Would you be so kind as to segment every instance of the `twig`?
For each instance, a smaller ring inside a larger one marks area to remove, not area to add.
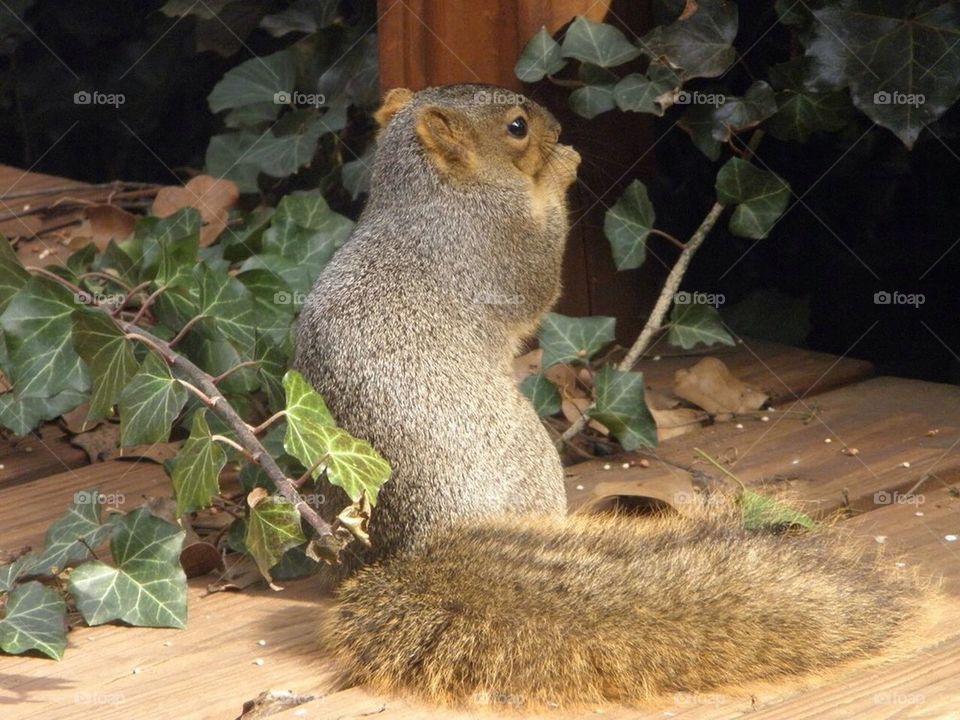
[[[251,452],[230,438],[219,434],[215,434],[210,437],[213,440],[229,446],[241,453],[248,461],[256,463],[257,460]]]
[[[657,235],[666,239],[678,248],[682,250],[685,248],[685,244],[680,240],[674,236],[664,231],[659,230],[655,228],[651,228],[649,232],[652,234]]]
[[[213,382],[209,375],[183,356],[178,354],[165,342],[133,324],[114,319],[128,336],[144,342],[166,359],[173,373],[188,382],[204,394],[213,403],[208,407],[232,429],[241,444],[246,449],[275,485],[279,493],[295,506],[304,520],[322,537],[333,535],[333,529],[300,495],[295,483],[286,476],[275,460]]]
[[[699,226],[687,242],[683,244],[682,252],[668,275],[660,294],[642,331],[616,369],[624,372],[630,371],[649,346],[654,336],[662,329],[664,320],[673,302],[674,297],[695,254],[710,233],[726,206],[716,201]],[[589,411],[596,406],[593,402],[582,414],[560,437],[557,445],[562,445],[581,432],[589,421]],[[747,146],[752,156],[763,137],[763,131],[756,130]]]
[[[174,348],[195,325],[206,317],[205,315],[201,314],[193,317],[186,323],[168,343],[169,347]]]
[[[242,362],[219,375],[213,378],[214,384],[218,385],[225,379],[237,371],[246,367],[259,367],[262,362],[255,360]]]
[[[738,477],[713,458],[708,454],[698,448],[694,448],[694,450],[700,457],[708,462],[738,484],[743,491],[746,491],[746,486]]]
[[[259,435],[276,421],[286,416],[286,411],[279,411],[267,419],[259,425],[255,427],[250,427],[254,435]]]
[[[50,187],[39,190],[34,190],[0,195],[0,200],[5,201],[33,197],[37,197],[61,194],[68,192],[83,192],[101,190],[120,190],[120,188],[141,189],[160,189],[165,186],[151,183],[129,182],[120,182],[115,181],[107,183],[88,185],[80,185],[76,184]]]

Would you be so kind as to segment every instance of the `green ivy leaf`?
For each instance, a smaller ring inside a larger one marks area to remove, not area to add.
[[[92,392],[86,422],[98,420],[111,415],[120,393],[136,372],[138,367],[132,343],[128,341],[112,319],[102,312],[77,311],[74,325],[74,344],[77,351],[89,367],[92,380]]]
[[[76,372],[68,378],[68,382],[80,382],[74,387],[70,387],[48,398],[29,397],[18,399],[15,392],[0,393],[0,424],[19,436],[26,435],[42,421],[54,419],[81,405],[88,397],[85,369],[81,365],[76,367]]]
[[[251,506],[247,524],[245,543],[247,550],[256,562],[263,576],[270,579],[270,569],[277,564],[287,550],[306,542],[301,525],[300,515],[293,504],[280,496],[268,496],[262,498]]]
[[[227,460],[226,453],[213,438],[206,419],[206,410],[201,410],[193,414],[191,433],[177,457],[171,476],[175,492],[178,518],[185,513],[208,507],[213,499],[220,491],[219,476]]]
[[[747,488],[743,488],[739,500],[742,513],[744,527],[751,531],[764,530],[782,531],[786,529],[795,528],[813,529],[816,524],[814,520],[800,511],[778,502],[772,498],[757,493]]]
[[[545,316],[539,335],[540,344],[543,349],[542,368],[547,369],[558,363],[584,363],[602,348],[615,340],[615,318],[600,316],[596,317],[574,318],[554,313],[549,313]]]
[[[18,399],[34,397],[49,398],[69,388],[89,387],[89,379],[80,359],[73,347],[72,340],[73,314],[79,306],[79,301],[67,290],[43,278],[32,278],[21,287],[19,292],[10,300],[0,318],[0,328],[5,334],[8,353],[8,376]]]
[[[32,581],[14,588],[7,598],[5,616],[0,621],[0,649],[8,653],[15,654],[36,650],[56,660],[62,659],[66,646],[66,607],[64,601],[54,589],[44,586],[41,582]]]
[[[217,113],[223,110],[261,103],[275,103],[282,104],[284,97],[293,91],[296,77],[296,60],[293,48],[288,48],[264,57],[254,57],[229,70],[212,90],[208,98],[208,103],[212,112]]]
[[[689,106],[678,122],[679,127],[689,134],[694,145],[712,161],[718,160],[721,155],[722,145],[714,135],[717,125],[715,117],[716,106],[705,104],[695,104]]]
[[[737,205],[729,224],[729,231],[738,236],[756,239],[765,238],[785,210],[790,197],[790,185],[777,175],[757,167],[745,160],[736,157],[730,159],[719,171],[716,181],[717,200],[724,205]]]
[[[300,456],[285,444],[285,449],[308,468],[321,460],[312,473],[315,479],[325,472],[330,483],[343,489],[352,501],[357,501],[365,493],[371,504],[375,506],[380,488],[391,476],[391,469],[387,461],[366,442],[352,436],[343,429],[331,426],[309,426],[304,436],[307,446],[307,452]]]
[[[125,244],[124,248],[140,266],[139,278],[141,282],[147,280],[156,279],[159,284],[164,284],[192,268],[197,261],[200,235],[202,224],[201,216],[195,208],[186,207],[165,218],[148,217],[138,220],[133,238]]]
[[[272,177],[285,178],[295,173],[301,168],[309,164],[315,155],[320,135],[329,130],[316,114],[312,114],[296,132],[280,136],[274,135],[273,131],[268,131],[249,147],[243,159],[244,163],[257,166],[259,170]]]
[[[590,417],[605,425],[626,450],[630,451],[645,447],[657,447],[656,424],[646,405],[644,397],[645,393],[643,374],[638,372],[624,372],[606,365],[595,376],[595,406],[589,413]]]
[[[95,488],[75,492],[72,506],[48,528],[43,552],[32,560],[29,567],[30,574],[39,575],[53,575],[68,567],[73,567],[91,558],[90,549],[95,549],[107,541],[113,525],[100,523],[100,492]]]
[[[0,566],[0,593],[10,592],[15,586],[20,577],[26,575],[36,560],[36,555],[32,554],[28,554],[20,557],[11,563]]]
[[[278,274],[266,269],[256,268],[241,272],[236,277],[250,292],[257,321],[256,331],[262,336],[266,336],[280,344],[287,334],[293,322],[300,297],[294,294],[287,283]]]
[[[211,269],[203,262],[194,267],[193,280],[198,291],[197,304],[198,313],[212,322],[197,327],[214,327],[218,333],[228,340],[239,350],[249,350],[254,343],[256,331],[253,300],[249,291],[240,281],[224,272],[217,272]],[[203,333],[211,339],[218,339],[216,334]]]
[[[627,188],[615,204],[605,214],[604,229],[606,236],[610,243],[614,260],[618,270],[626,270],[640,267],[646,259],[646,242],[655,221],[655,212],[644,184],[638,180],[634,180]]]
[[[70,576],[69,590],[76,600],[77,607],[88,624],[92,626],[118,620],[137,626],[183,628],[186,622],[187,608],[186,576],[178,561],[186,533],[178,527],[155,517],[145,508],[138,508],[116,523],[111,541],[111,549],[116,568],[99,561],[87,562],[76,568]]]
[[[11,299],[20,291],[30,278],[29,274],[21,264],[10,244],[4,236],[0,234],[0,316],[4,312]]]
[[[652,58],[659,58],[671,66],[682,70],[681,77],[685,80],[697,77],[716,77],[722,75],[736,58],[736,52],[732,44],[737,34],[738,26],[738,7],[728,0],[716,0],[712,2],[701,2],[695,12],[686,19],[679,19],[669,25],[656,27],[642,39],[641,45]]]
[[[545,417],[554,415],[561,411],[561,396],[559,388],[542,373],[538,373],[529,376],[522,381],[520,388],[523,393],[531,402],[538,416]]]
[[[725,102],[717,107],[714,113],[716,124],[713,133],[714,138],[722,142],[727,142],[733,134],[755,127],[778,111],[774,92],[770,85],[762,81],[756,81],[748,89],[743,97],[728,97]]]
[[[833,5],[814,11],[817,22],[811,26],[812,39],[807,45],[807,55],[813,58],[807,85],[824,86],[838,90],[848,87],[853,104],[875,122],[895,133],[907,148],[912,148],[922,129],[937,119],[960,99],[960,24],[955,3],[879,3],[863,0],[850,0],[841,6]]]
[[[670,318],[670,327],[668,333],[668,342],[684,349],[691,349],[699,343],[703,343],[707,346],[716,344],[735,345],[734,339],[725,328],[717,310],[710,305],[699,303],[678,303],[673,306]]]
[[[833,132],[841,129],[847,124],[850,107],[849,98],[842,92],[796,92],[788,90],[778,94],[777,99],[779,109],[766,125],[771,135],[781,140],[805,143],[813,132]]]
[[[658,62],[651,62],[645,75],[634,72],[620,80],[614,88],[614,99],[620,110],[652,114],[659,117],[663,115],[667,106],[660,98],[680,87],[681,81],[677,74],[670,68]]]
[[[614,109],[616,105],[613,85],[589,85],[584,87],[578,88],[571,93],[568,100],[571,109],[584,118],[591,119],[604,112]]]
[[[564,68],[565,64],[562,55],[560,46],[547,31],[545,27],[541,27],[540,31],[528,42],[516,63],[514,70],[515,74],[522,82],[531,83],[541,81],[545,76],[555,74]]]
[[[187,390],[173,378],[167,364],[151,350],[130,383],[125,387],[120,396],[121,446],[127,447],[168,441],[173,421],[187,402]]]
[[[640,56],[641,51],[627,40],[621,31],[609,24],[593,22],[582,16],[577,16],[566,32],[561,48],[562,57],[571,58],[602,67],[611,67],[621,65]]]
[[[287,434],[283,445],[295,456],[304,452],[304,444],[301,428],[308,426],[335,426],[335,421],[322,397],[314,390],[300,373],[291,369],[284,376],[282,382],[286,395]],[[296,447],[298,452],[291,452],[288,446]]]
[[[233,181],[241,193],[258,193],[258,178],[260,171],[259,165],[248,160],[247,153],[261,137],[260,133],[245,132],[229,133],[212,136],[208,145],[205,156],[205,172],[212,176]]]

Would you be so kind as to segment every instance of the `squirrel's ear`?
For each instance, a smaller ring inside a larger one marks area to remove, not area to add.
[[[429,106],[418,109],[416,116],[416,131],[427,153],[440,169],[446,171],[469,170],[475,163],[475,145],[468,120],[460,113],[450,108],[435,106]]]
[[[380,128],[384,128],[394,116],[398,112],[409,103],[415,93],[406,88],[395,88],[388,91],[380,108],[374,113],[374,117]]]

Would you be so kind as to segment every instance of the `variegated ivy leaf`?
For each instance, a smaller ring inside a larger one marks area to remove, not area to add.
[[[567,30],[561,47],[562,57],[571,58],[602,67],[614,67],[639,57],[641,51],[629,41],[620,30],[608,24],[595,22],[578,15]]]
[[[564,68],[565,64],[562,55],[560,46],[547,31],[545,27],[541,27],[540,31],[529,41],[518,59],[514,69],[517,78],[524,82],[531,83],[541,81],[545,76],[555,74]]]
[[[376,505],[379,489],[390,477],[391,469],[387,461],[366,442],[352,436],[343,429],[331,426],[312,426],[304,435],[308,446],[306,455],[296,455],[289,446],[285,448],[308,468],[320,461],[313,471],[314,478],[325,472],[329,483],[342,488],[353,501],[358,501],[364,493],[372,505]]]
[[[667,341],[684,349],[691,349],[699,343],[707,345],[721,344],[726,345],[735,345],[735,340],[725,328],[718,312],[713,306],[699,303],[678,303],[673,306],[670,318],[670,324]]]
[[[124,334],[112,319],[102,312],[78,311],[73,327],[75,348],[89,367],[92,383],[92,390],[87,421],[95,421],[111,415],[122,390],[137,371],[138,364],[134,355],[133,343],[125,338]]]
[[[642,372],[624,372],[606,365],[595,376],[595,406],[589,413],[590,417],[605,425],[627,451],[643,447],[656,447],[657,441],[656,424],[645,403],[645,390]]]
[[[646,242],[655,221],[655,212],[644,184],[638,180],[634,180],[612,207],[607,210],[604,223],[604,231],[610,243],[614,260],[619,270],[638,268],[644,263],[646,256]]]
[[[28,570],[30,575],[53,575],[69,567],[73,567],[91,558],[91,549],[96,549],[106,541],[112,529],[112,523],[101,524],[100,517],[101,494],[97,488],[77,491],[74,495],[74,501],[66,513],[55,521],[47,530],[43,552],[31,560]]]
[[[32,581],[14,588],[7,598],[4,618],[0,619],[0,650],[14,655],[34,650],[60,661],[63,656],[66,646],[66,605],[57,591],[38,582]]]
[[[310,457],[312,441],[309,436],[315,427],[336,425],[334,419],[321,396],[314,390],[299,372],[291,370],[284,375],[282,382],[286,395],[286,406],[287,428],[284,444],[286,451],[303,462],[309,468],[318,458],[307,464],[303,457]]]
[[[150,351],[137,373],[120,395],[121,446],[126,447],[167,441],[169,437],[172,424],[186,403],[187,391],[171,374],[166,362]]]
[[[248,497],[250,509],[244,542],[246,549],[255,560],[262,575],[270,579],[270,569],[278,563],[285,552],[291,548],[306,542],[306,538],[302,531],[300,515],[293,504],[280,496],[269,496],[261,487],[251,492]]]
[[[179,560],[185,534],[182,529],[154,516],[146,508],[139,508],[117,521],[111,541],[111,549],[116,568],[96,560],[82,564],[71,573],[69,588],[84,619],[91,626],[118,620],[137,626],[181,628],[185,626],[187,610],[186,577]]]
[[[543,349],[542,368],[547,369],[558,363],[585,363],[597,352],[614,340],[615,318],[602,316],[579,318],[568,317],[555,313],[548,313],[545,317],[539,335],[540,344]]]
[[[175,492],[177,516],[207,507],[211,504],[212,498],[220,492],[219,483],[219,476],[227,460],[226,453],[213,438],[206,417],[206,410],[199,410],[193,414],[191,434],[176,458],[171,477]]]
[[[745,160],[736,157],[730,159],[719,171],[716,181],[717,200],[724,205],[737,205],[729,222],[729,231],[738,236],[756,239],[765,238],[785,210],[791,193],[789,184],[777,175],[757,167]]]
[[[525,378],[520,385],[520,389],[531,402],[538,415],[542,417],[551,416],[561,411],[561,396],[559,388],[542,373],[536,373]]]

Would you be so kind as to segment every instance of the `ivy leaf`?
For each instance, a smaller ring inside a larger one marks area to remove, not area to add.
[[[573,318],[554,313],[549,313],[545,316],[539,336],[540,345],[543,349],[542,368],[547,369],[558,363],[583,363],[602,348],[614,341],[615,318],[602,316],[581,318]]]
[[[590,417],[605,425],[627,451],[631,451],[643,447],[656,447],[657,441],[656,424],[646,405],[643,375],[638,372],[624,372],[606,365],[595,376],[595,406],[590,412]]]
[[[554,415],[561,411],[561,397],[559,388],[542,373],[538,373],[529,376],[522,381],[520,388],[523,393],[531,402],[538,415],[544,417]]]
[[[10,244],[4,236],[0,234],[0,315],[2,315],[11,299],[20,291],[30,278],[29,274],[22,265]]]
[[[27,397],[18,399],[15,392],[0,393],[0,424],[19,436],[26,435],[42,421],[54,419],[80,406],[88,397],[87,391],[88,387],[85,369],[82,365],[76,366],[74,373],[66,380],[74,385],[48,398]]]
[[[777,532],[792,528],[814,529],[816,523],[812,518],[800,511],[778,502],[772,498],[757,493],[747,488],[743,488],[739,499],[743,520],[743,524],[745,528],[752,531],[761,530],[771,530]]]
[[[681,70],[681,77],[685,80],[698,77],[716,77],[722,75],[737,57],[732,44],[738,31],[738,7],[728,0],[716,0],[711,2],[701,2],[693,13],[668,25],[656,27],[642,39],[641,45],[646,53]]]
[[[956,3],[879,3],[862,0],[850,0],[841,6],[832,5],[813,12],[818,22],[812,25],[813,38],[807,45],[806,54],[814,59],[808,80],[811,86],[822,85],[838,90],[849,86],[852,103],[876,123],[893,131],[906,147],[911,149],[923,127],[935,121],[960,98],[960,19]]]
[[[223,110],[261,103],[282,103],[285,96],[293,92],[296,76],[296,58],[292,49],[288,48],[264,57],[254,57],[229,70],[212,90],[208,98],[208,103],[212,112],[217,113]]]
[[[69,567],[73,567],[91,558],[90,549],[95,549],[104,543],[112,530],[112,525],[100,523],[100,492],[94,488],[74,493],[74,501],[66,513],[56,520],[47,530],[43,552],[32,560],[29,567],[29,573],[36,575],[53,575]]]
[[[149,352],[137,373],[120,394],[121,446],[126,447],[163,442],[169,438],[172,423],[187,401],[187,390],[173,378],[166,363],[153,352]]]
[[[79,302],[72,294],[60,286],[41,278],[31,278],[10,301],[0,318],[0,328],[5,334],[8,352],[8,376],[18,399],[30,397],[49,398],[69,388],[88,384],[85,371],[72,343],[73,314]],[[79,382],[77,373],[83,374],[85,382]]]
[[[299,297],[294,295],[285,281],[280,276],[269,270],[257,268],[241,272],[236,277],[250,292],[256,318],[256,331],[262,336],[267,336],[277,343],[281,343],[289,331],[294,319]]]
[[[71,573],[69,590],[76,600],[77,608],[89,625],[94,626],[117,620],[136,626],[181,628],[185,626],[187,610],[186,576],[178,561],[186,533],[177,526],[154,517],[146,508],[139,508],[117,521],[111,541],[111,549],[116,568],[99,561],[85,562]]]
[[[614,97],[616,104],[621,110],[646,113],[660,117],[664,114],[666,107],[662,97],[680,87],[681,80],[671,68],[658,62],[651,62],[645,75],[634,72],[620,80],[614,88]]]
[[[0,566],[0,593],[10,592],[15,586],[19,578],[27,574],[37,557],[31,553],[20,557],[11,563]]]
[[[851,103],[845,94],[838,92],[801,92],[785,91],[777,94],[778,111],[765,126],[773,136],[781,140],[805,143],[813,132],[833,132],[841,129],[846,125]]]
[[[320,136],[328,130],[321,119],[312,114],[296,132],[280,136],[274,135],[273,131],[269,131],[249,147],[243,158],[243,163],[254,165],[261,171],[270,176],[280,178],[288,177],[310,163],[316,152]]]
[[[193,276],[198,289],[197,308],[199,313],[212,321],[208,326],[212,326],[238,349],[246,350],[252,347],[255,337],[256,327],[252,297],[249,291],[240,281],[224,272],[217,272],[211,269],[203,262],[194,267]],[[217,337],[206,335],[212,339]]]
[[[568,100],[571,109],[584,118],[591,119],[616,107],[614,95],[614,85],[590,85],[578,88],[571,93]]]
[[[56,591],[35,580],[14,588],[7,598],[5,616],[0,621],[0,649],[8,653],[15,654],[36,650],[56,660],[62,659],[66,646],[66,607],[64,601]]]
[[[260,138],[261,134],[250,132],[239,132],[222,134],[211,137],[205,156],[205,173],[214,177],[229,180],[235,183],[241,193],[256,193],[258,188],[259,165],[248,161],[247,153]]]
[[[390,477],[390,466],[368,443],[353,437],[335,425],[334,420],[321,396],[310,386],[299,372],[289,371],[283,379],[287,405],[286,413],[287,427],[284,439],[284,450],[308,468],[313,468],[313,476],[318,478],[325,471],[331,483],[344,489],[353,500],[358,500],[365,490],[371,504],[375,504],[380,486]]]
[[[655,212],[644,184],[638,180],[634,180],[627,188],[615,204],[605,214],[604,229],[606,236],[610,243],[614,260],[618,270],[626,270],[640,267],[646,259],[646,242],[655,221]]]
[[[555,74],[564,68],[565,64],[562,55],[560,46],[547,31],[545,27],[541,27],[540,31],[528,42],[516,63],[514,70],[515,74],[522,82],[531,83],[541,81],[545,76]]]
[[[727,142],[734,133],[755,127],[774,114],[777,110],[775,94],[770,85],[762,81],[757,81],[750,86],[742,98],[736,97],[728,97],[724,103],[716,108],[714,115],[716,123],[713,133],[714,138],[722,142]]]
[[[162,285],[181,273],[184,268],[191,269],[197,260],[202,220],[197,208],[187,207],[179,210],[166,218],[152,217],[142,218],[137,222],[133,238],[125,244],[125,248],[140,265],[140,281],[155,279]]]
[[[270,578],[270,569],[278,563],[285,552],[291,548],[306,542],[301,525],[300,515],[293,504],[280,496],[267,496],[263,488],[251,492],[248,499],[250,506],[245,543],[247,549],[256,562],[261,573],[265,578]]]
[[[723,325],[719,313],[713,306],[700,303],[678,304],[672,308],[670,319],[670,327],[668,333],[668,342],[684,349],[691,349],[699,343],[707,345],[720,344],[733,346],[735,342],[733,338]]]
[[[790,188],[787,182],[775,174],[759,168],[740,158],[731,158],[719,171],[716,181],[717,200],[724,205],[737,205],[729,223],[729,231],[738,236],[756,239],[765,238],[785,210],[790,197]]]
[[[621,65],[640,56],[641,51],[628,41],[621,31],[609,24],[593,22],[582,16],[577,16],[566,32],[561,49],[562,57],[571,58],[602,67],[611,67]]]
[[[177,456],[171,477],[175,492],[178,518],[185,513],[208,507],[213,499],[220,491],[218,478],[227,460],[226,453],[213,438],[206,419],[206,409],[194,413],[190,436]]]
[[[86,422],[99,420],[112,414],[120,393],[136,372],[138,367],[132,343],[125,338],[123,333],[109,317],[101,312],[78,311],[74,323],[74,344],[77,351],[89,367],[92,380],[92,392]]]
[[[714,135],[717,124],[715,118],[716,106],[705,104],[693,104],[685,111],[678,122],[679,127],[688,133],[695,146],[713,162],[720,158],[722,146]]]

